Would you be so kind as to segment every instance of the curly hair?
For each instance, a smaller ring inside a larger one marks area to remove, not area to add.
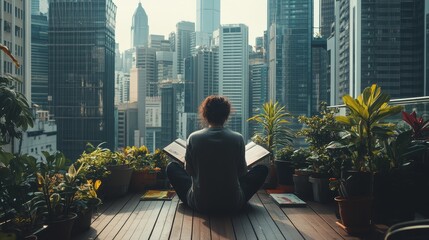
[[[204,100],[199,107],[199,114],[202,121],[210,125],[219,126],[223,126],[230,114],[231,110],[231,104],[227,98],[222,96],[211,95]]]

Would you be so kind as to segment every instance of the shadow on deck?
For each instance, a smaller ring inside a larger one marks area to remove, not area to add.
[[[260,191],[250,201],[249,207],[245,211],[233,216],[212,216],[202,215],[186,207],[178,200],[177,196],[171,201],[140,201],[141,194],[130,194],[121,198],[106,202],[93,218],[91,229],[75,237],[74,239],[168,239],[287,239],[293,240],[308,239],[324,239],[328,240],[337,239],[382,239],[382,234],[376,232],[363,236],[350,236],[335,224],[337,220],[334,212],[336,205],[322,204],[309,201],[307,207],[301,208],[279,208],[264,191]]]

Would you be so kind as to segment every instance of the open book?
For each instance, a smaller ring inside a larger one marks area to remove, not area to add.
[[[245,148],[245,154],[246,162],[248,167],[253,165],[257,162],[261,160],[269,157],[269,151],[257,144],[253,142],[249,142]],[[185,162],[186,145],[186,141],[182,139],[178,138],[170,144],[163,149],[166,154],[175,160],[180,162],[184,164]]]

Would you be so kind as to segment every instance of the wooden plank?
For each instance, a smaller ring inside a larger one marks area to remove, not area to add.
[[[114,239],[115,237],[121,229],[127,222],[133,212],[136,208],[140,200],[140,195],[138,194],[134,194],[131,199],[127,203],[121,210],[109,223],[106,227],[97,237],[100,239]]]
[[[226,240],[235,239],[234,229],[233,227],[231,218],[226,216],[211,216],[210,218],[211,234],[211,239],[214,240]]]
[[[185,239],[192,239],[193,218],[193,210],[186,206],[184,208],[184,215],[182,228],[181,237],[182,240]]]
[[[282,210],[288,217],[305,239],[315,239],[320,240],[324,239],[329,240],[340,239],[344,239],[337,232],[333,230],[329,224],[328,224],[309,207],[292,208],[288,208],[282,207]]]
[[[177,209],[173,223],[172,229],[170,235],[170,239],[174,240],[179,239],[181,239],[182,230],[185,214],[188,207],[184,204],[182,203],[180,203],[177,208]]]
[[[142,218],[141,222],[144,222],[144,226],[142,223],[140,226],[134,233],[132,237],[132,239],[149,239],[155,224],[157,218],[160,213],[163,203],[162,201],[150,201],[150,205],[147,211],[147,214],[145,214],[144,218]]]
[[[335,209],[336,205],[324,204],[319,203],[315,202],[307,202],[308,206],[311,208],[328,224],[339,234],[345,239],[350,240],[359,240],[360,238],[349,235],[348,233],[338,227],[335,222],[338,221],[338,220],[335,214]]]
[[[192,233],[192,239],[211,239],[210,222],[208,215],[199,213],[200,212],[194,212],[193,218]]]
[[[260,200],[257,195],[254,195],[249,202],[252,206],[248,213],[249,218],[256,233],[259,239],[285,239],[281,232],[268,213]]]
[[[290,220],[284,213],[277,204],[273,202],[273,201],[264,190],[263,192],[259,192],[258,195],[261,201],[271,217],[281,232],[283,236],[287,239],[291,239],[296,240],[304,239],[303,237]]]
[[[246,206],[242,211],[232,217],[232,221],[236,239],[258,239],[250,221],[247,215],[247,212],[251,206]]]
[[[175,217],[176,211],[178,204],[179,200],[177,196],[175,198],[170,201],[165,201],[163,205],[160,213],[158,217],[150,239],[157,240],[161,240],[168,239],[173,225],[173,221]]]
[[[122,227],[122,228],[116,236],[115,239],[130,239],[131,237],[134,233],[134,231],[140,227],[140,222],[143,217],[146,213],[146,210],[149,208],[150,202],[142,201],[140,201],[128,220],[126,225]]]
[[[91,228],[87,231],[75,237],[77,238],[74,239],[93,239],[103,231],[104,229],[115,216],[115,215],[119,213],[121,209],[125,206],[132,196],[131,195],[127,195],[127,196],[122,197],[114,201],[112,205],[104,211],[102,215],[101,215],[91,224]]]

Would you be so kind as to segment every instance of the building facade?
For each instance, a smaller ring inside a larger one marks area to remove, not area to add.
[[[31,96],[32,102],[38,105],[43,109],[47,109],[48,105],[48,38],[48,19],[46,15],[41,14],[39,13],[31,16],[31,83]]]
[[[227,124],[233,130],[241,133],[246,140],[248,139],[248,124],[247,120],[249,117],[249,61],[248,36],[248,27],[243,24],[229,24],[227,25],[223,25],[213,33],[213,45],[218,47],[218,79],[219,88],[218,93],[229,98],[230,101],[234,110],[229,119]]]
[[[209,46],[211,38],[213,33],[220,25],[220,0],[197,0],[196,28],[196,46]]]
[[[88,141],[94,145],[105,142],[104,146],[111,149],[115,146],[114,133],[114,100],[115,26],[116,5],[110,0],[79,1],[71,0],[51,0],[49,4],[49,103],[55,118],[58,128],[58,135],[57,146],[69,159],[75,159],[81,154]]]
[[[134,13],[132,18],[131,35],[131,46],[133,47],[144,46],[148,47],[149,35],[148,17],[142,6],[141,2],[139,2],[139,4]]]
[[[421,0],[402,0],[373,2],[369,0],[357,1],[342,1],[336,1],[339,17],[335,24],[335,32],[337,40],[338,76],[337,80],[339,87],[336,102],[340,104],[342,95],[349,94],[354,97],[358,96],[364,88],[376,83],[393,98],[402,98],[423,96],[425,92],[424,69],[424,53],[425,45],[424,41],[425,1]]]
[[[195,23],[182,21],[177,23],[176,27],[175,42],[174,41],[175,49],[175,71],[173,74],[174,79],[179,75],[183,76],[184,72],[184,59],[192,55],[193,43],[192,45],[193,40],[192,36],[195,36]]]
[[[285,106],[288,111],[296,115],[310,115],[311,110],[311,84],[312,78],[311,67],[313,28],[313,1],[309,0],[298,1],[292,0],[269,0],[268,5],[269,53],[268,53],[270,72],[269,74],[270,94],[269,98]]]

